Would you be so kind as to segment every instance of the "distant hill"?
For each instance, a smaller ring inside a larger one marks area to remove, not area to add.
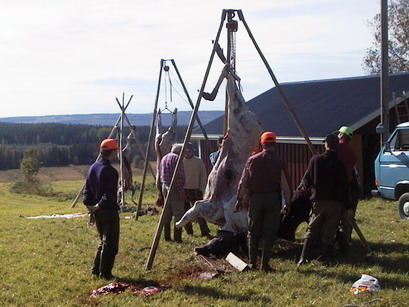
[[[90,125],[113,126],[118,119],[120,114],[74,114],[70,115],[58,115],[36,116],[10,117],[0,118],[0,122],[21,123],[49,123],[72,124],[85,124]],[[128,113],[126,114],[131,124],[138,126],[150,126],[152,119],[152,113],[148,114],[136,114]],[[199,111],[198,114],[202,124],[205,124],[224,114],[224,111]],[[191,115],[191,111],[178,111],[178,125],[188,125]],[[167,125],[169,122],[167,118],[170,114],[164,113],[163,120],[163,124]]]

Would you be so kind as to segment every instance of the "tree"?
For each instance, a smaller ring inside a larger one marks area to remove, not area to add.
[[[38,151],[34,148],[30,147],[24,151],[23,158],[21,161],[20,166],[20,170],[24,177],[26,181],[33,181],[34,178],[38,173],[41,166],[41,161],[40,163]]]
[[[389,73],[405,72],[409,72],[409,0],[390,0],[390,4],[388,6],[388,39],[389,37],[388,47]],[[368,23],[373,32],[375,40],[370,48],[368,48],[362,64],[363,68],[370,74],[380,73],[381,69],[381,14],[377,14],[372,21]]]

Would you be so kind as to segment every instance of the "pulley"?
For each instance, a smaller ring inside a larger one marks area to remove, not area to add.
[[[231,32],[237,32],[238,28],[238,21],[236,20],[231,20],[226,23],[226,28]]]

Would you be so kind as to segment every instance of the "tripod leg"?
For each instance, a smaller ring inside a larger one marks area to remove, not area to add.
[[[349,222],[352,226],[358,235],[359,238],[364,247],[366,248],[369,253],[371,253],[373,252],[367,241],[364,236],[357,224],[355,220],[351,217],[348,217],[348,220]]]

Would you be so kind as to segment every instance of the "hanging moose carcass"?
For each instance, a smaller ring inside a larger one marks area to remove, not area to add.
[[[181,220],[176,223],[176,226],[180,228],[184,226],[188,223],[200,217],[212,223],[219,225],[220,230],[234,233],[245,232],[247,229],[247,211],[236,212],[234,208],[237,196],[237,189],[240,177],[245,164],[252,151],[258,144],[259,137],[262,131],[261,127],[257,118],[247,107],[239,89],[236,83],[238,78],[232,73],[228,72],[226,77],[227,81],[228,105],[228,128],[223,140],[218,157],[217,161],[209,175],[207,186],[203,200],[196,202],[194,206],[184,214]]]
[[[155,137],[155,150],[157,158],[156,185],[158,192],[156,203],[159,206],[163,206],[164,202],[164,198],[162,193],[162,189],[161,185],[159,168],[160,162],[163,156],[170,152],[172,145],[176,143],[177,137],[177,107],[171,114],[172,120],[170,126],[166,128],[162,125],[162,114],[160,108],[157,114],[156,139]]]

